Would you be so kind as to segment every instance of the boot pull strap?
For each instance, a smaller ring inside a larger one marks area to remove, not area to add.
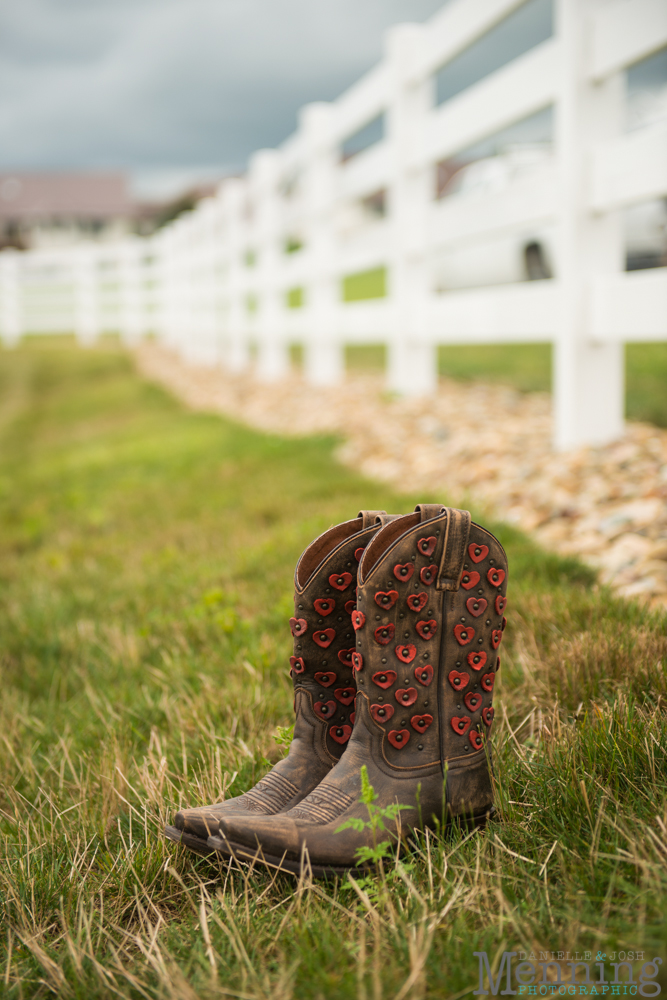
[[[403,516],[399,514],[390,514],[382,513],[378,514],[375,520],[375,524],[382,527],[391,522],[394,521]]]
[[[414,511],[420,513],[422,522],[436,517],[443,513],[447,508],[441,504],[417,504]]]
[[[444,508],[447,514],[445,537],[436,585],[436,589],[442,591],[458,591],[469,537],[471,521],[471,516],[468,511],[451,508]]]
[[[382,510],[360,510],[357,516],[363,519],[362,530],[374,525],[379,517],[386,515],[386,511]]]

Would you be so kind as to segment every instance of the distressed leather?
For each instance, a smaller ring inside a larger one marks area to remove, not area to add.
[[[295,728],[289,754],[275,765],[252,789],[240,796],[213,805],[179,811],[172,826],[166,828],[167,836],[199,851],[210,851],[206,839],[216,831],[221,817],[228,815],[272,816],[295,805],[317,786],[343,754],[352,731],[354,707],[355,679],[351,664],[343,662],[345,649],[352,650],[355,642],[350,612],[357,606],[355,596],[360,555],[377,531],[391,516],[382,511],[361,511],[357,518],[332,527],[313,541],[302,554],[295,568],[293,633],[303,627],[294,623],[305,622],[307,627],[294,636],[294,651],[290,671],[294,686]],[[327,604],[318,611],[314,603],[319,600]]]
[[[367,807],[360,802],[360,767],[365,764],[380,808],[396,802],[406,807],[383,837],[403,838],[409,830],[446,822],[454,818],[482,823],[493,809],[488,736],[492,721],[492,698],[502,630],[508,565],[501,545],[489,531],[471,521],[468,512],[432,505],[420,505],[415,513],[387,523],[367,547],[360,565],[357,608],[366,618],[355,634],[358,660],[355,728],[344,756],[313,791],[292,808],[272,818],[227,815],[221,818],[209,846],[244,859],[256,856],[277,867],[299,873],[306,856],[314,875],[347,870],[357,866],[356,849],[373,843],[368,829],[336,831],[349,819],[368,819]]]

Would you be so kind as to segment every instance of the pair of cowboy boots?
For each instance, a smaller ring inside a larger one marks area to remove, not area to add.
[[[373,810],[382,817],[380,839],[400,842],[412,830],[459,820],[482,825],[494,809],[487,737],[493,721],[492,697],[505,621],[507,562],[503,548],[491,533],[472,522],[468,511],[423,504],[404,517],[370,510],[324,533],[303,552],[295,571],[295,616],[290,621],[295,647],[290,663],[295,692],[295,729],[290,751],[251,791],[224,803],[180,812],[165,834],[198,852],[264,863],[299,875],[307,867],[316,877],[356,870],[364,850],[375,848],[379,830],[369,820],[368,801],[362,801],[362,766],[375,793]]]

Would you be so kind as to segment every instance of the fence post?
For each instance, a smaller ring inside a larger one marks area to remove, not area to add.
[[[589,179],[593,145],[617,135],[622,129],[623,79],[618,73],[601,83],[594,83],[588,71],[590,16],[599,6],[598,0],[556,0],[556,28],[561,49],[559,90],[556,111],[556,149],[559,162],[560,184],[558,214],[560,235],[557,267],[561,304],[558,329],[553,351],[554,445],[562,450],[582,445],[602,445],[621,436],[624,428],[624,349],[622,344],[594,342],[590,335],[592,280],[597,275],[619,273],[624,268],[621,224],[618,212],[594,215],[589,206]]]
[[[143,256],[145,244],[138,236],[125,241],[118,249],[119,259],[120,299],[120,329],[121,339],[126,346],[134,347],[140,340],[145,330]]]
[[[258,335],[257,376],[264,381],[276,381],[289,372],[289,360],[282,319],[284,289],[280,285],[280,255],[282,251],[280,244],[279,198],[277,188],[279,172],[279,152],[266,149],[253,154],[250,165],[250,186],[255,226],[257,261],[255,267],[260,291],[258,305]]]
[[[226,262],[224,246],[225,230],[224,208],[219,188],[213,197],[209,198],[208,207],[207,264],[207,291],[208,295],[210,347],[212,363],[218,366],[223,362],[225,342],[225,302]]]
[[[390,29],[386,38],[386,57],[389,69],[390,87],[388,110],[388,136],[390,147],[391,175],[389,201],[392,223],[392,235],[389,262],[389,293],[392,306],[392,330],[388,345],[388,388],[406,395],[423,395],[434,391],[437,385],[437,350],[430,337],[426,314],[429,292],[425,256],[427,235],[426,220],[429,198],[430,169],[417,163],[415,158],[429,109],[428,81],[423,79],[419,68],[425,28],[418,24],[401,24]]]
[[[194,318],[192,312],[192,265],[190,249],[190,217],[192,213],[188,212],[177,219],[174,224],[174,242],[171,248],[171,279],[173,283],[173,322],[172,335],[175,349],[185,361],[192,362],[192,334]]]
[[[74,323],[76,336],[81,346],[90,346],[98,339],[100,332],[100,319],[99,314],[97,260],[96,248],[91,244],[79,246],[73,254],[73,271],[75,302],[75,314]]]
[[[309,281],[306,291],[306,305],[308,320],[308,332],[304,346],[304,376],[309,383],[316,385],[338,384],[344,376],[344,349],[338,322],[341,310],[339,277],[336,273],[336,252],[334,226],[335,187],[338,153],[333,134],[333,107],[323,102],[306,105],[300,113],[300,126],[304,136],[305,164],[302,180],[302,195],[307,223],[304,252],[307,256]]]
[[[226,323],[226,341],[224,355],[224,363],[232,372],[242,372],[248,368],[250,360],[248,338],[246,334],[246,304],[244,296],[244,269],[243,216],[246,186],[245,181],[239,178],[232,178],[224,182],[221,194],[224,203],[226,234],[226,284],[227,292]]]
[[[7,347],[13,347],[18,343],[22,332],[20,275],[19,270],[19,251],[9,248],[0,252],[0,336]]]

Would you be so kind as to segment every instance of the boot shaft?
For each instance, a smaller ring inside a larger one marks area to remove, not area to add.
[[[383,730],[382,753],[387,763],[394,768],[430,768],[433,764],[469,758],[482,751],[493,720],[492,698],[505,619],[507,562],[502,546],[489,531],[471,521],[469,513],[436,505],[420,505],[415,513],[393,521],[376,535],[364,554],[360,570],[355,622],[356,638],[354,662],[358,690],[368,701],[368,725]],[[364,737],[355,730],[355,741]]]
[[[304,738],[310,746],[314,739],[324,755],[336,761],[340,758],[351,735],[354,722],[356,688],[352,659],[355,648],[352,615],[355,610],[358,566],[365,549],[377,531],[393,517],[382,511],[363,511],[354,519],[335,526],[313,541],[300,557],[295,570],[294,616],[289,620],[295,647],[289,664],[295,692],[295,743]]]

